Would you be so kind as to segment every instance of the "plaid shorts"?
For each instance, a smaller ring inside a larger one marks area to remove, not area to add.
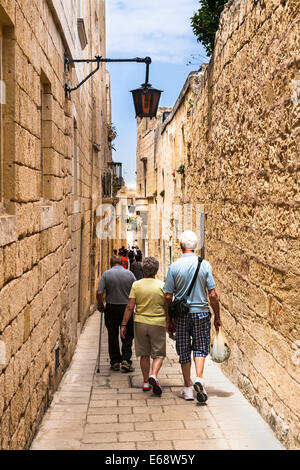
[[[187,363],[191,361],[191,352],[193,351],[195,357],[206,357],[210,351],[210,336],[211,322],[210,315],[203,318],[198,318],[196,314],[189,314],[176,319],[176,350],[179,357],[179,362],[182,364]]]

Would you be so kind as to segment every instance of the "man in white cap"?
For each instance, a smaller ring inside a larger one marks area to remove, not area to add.
[[[208,261],[199,259],[195,252],[198,242],[196,234],[191,231],[184,231],[180,237],[180,246],[183,253],[181,257],[170,266],[163,290],[166,294],[165,305],[167,320],[167,329],[170,335],[176,330],[176,348],[184,380],[184,387],[180,396],[186,400],[194,400],[193,389],[197,392],[197,401],[204,402],[208,399],[204,384],[203,375],[205,360],[210,351],[210,340],[211,316],[208,302],[207,293],[214,313],[214,325],[217,330],[221,326],[219,300],[215,289],[216,285],[213,278],[211,265]],[[169,305],[173,298],[173,294],[179,300],[186,299],[189,309],[188,313],[176,317],[175,321],[170,319],[169,312]],[[192,350],[194,355],[194,360],[197,378],[192,386],[190,377],[191,369],[191,354]],[[200,268],[190,295],[186,296],[197,268],[201,261]]]

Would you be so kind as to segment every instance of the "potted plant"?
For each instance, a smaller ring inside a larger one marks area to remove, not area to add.
[[[115,148],[112,144],[112,142],[116,139],[118,135],[116,129],[116,127],[112,124],[107,124],[107,137],[109,145],[114,151],[115,149]]]
[[[165,190],[162,190],[160,193],[160,195],[163,199],[165,195]]]

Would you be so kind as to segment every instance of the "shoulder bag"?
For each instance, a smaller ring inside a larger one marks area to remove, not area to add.
[[[194,286],[197,277],[199,272],[200,266],[203,260],[202,258],[198,257],[198,264],[191,283],[188,290],[183,299],[176,299],[172,301],[169,305],[169,309],[168,310],[170,319],[174,319],[188,314],[189,312],[189,306],[187,302],[187,298],[188,298]]]

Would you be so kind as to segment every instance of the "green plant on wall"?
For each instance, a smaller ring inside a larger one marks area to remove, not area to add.
[[[116,127],[112,124],[107,124],[107,133],[108,139],[110,142],[114,140],[118,135],[116,129]]]
[[[191,19],[191,23],[192,29],[198,41],[202,43],[205,49],[208,56],[212,55],[214,48],[215,35],[218,29],[219,25],[220,16],[223,10],[224,6],[227,2],[227,0],[199,0],[200,7],[198,11],[194,15]]]
[[[119,178],[114,175],[113,178],[112,190],[113,196],[117,196],[116,195],[121,188],[122,186]]]
[[[183,175],[185,172],[185,167],[182,163],[177,170],[177,174],[178,173]]]
[[[157,191],[156,190],[153,194],[153,198],[154,196],[156,199],[157,195]]]
[[[116,127],[112,124],[107,124],[107,137],[109,144],[114,151],[115,149],[115,148],[112,144],[112,142],[116,139],[118,135],[116,129]]]
[[[162,190],[160,193],[160,195],[163,199],[165,195],[165,190]]]

